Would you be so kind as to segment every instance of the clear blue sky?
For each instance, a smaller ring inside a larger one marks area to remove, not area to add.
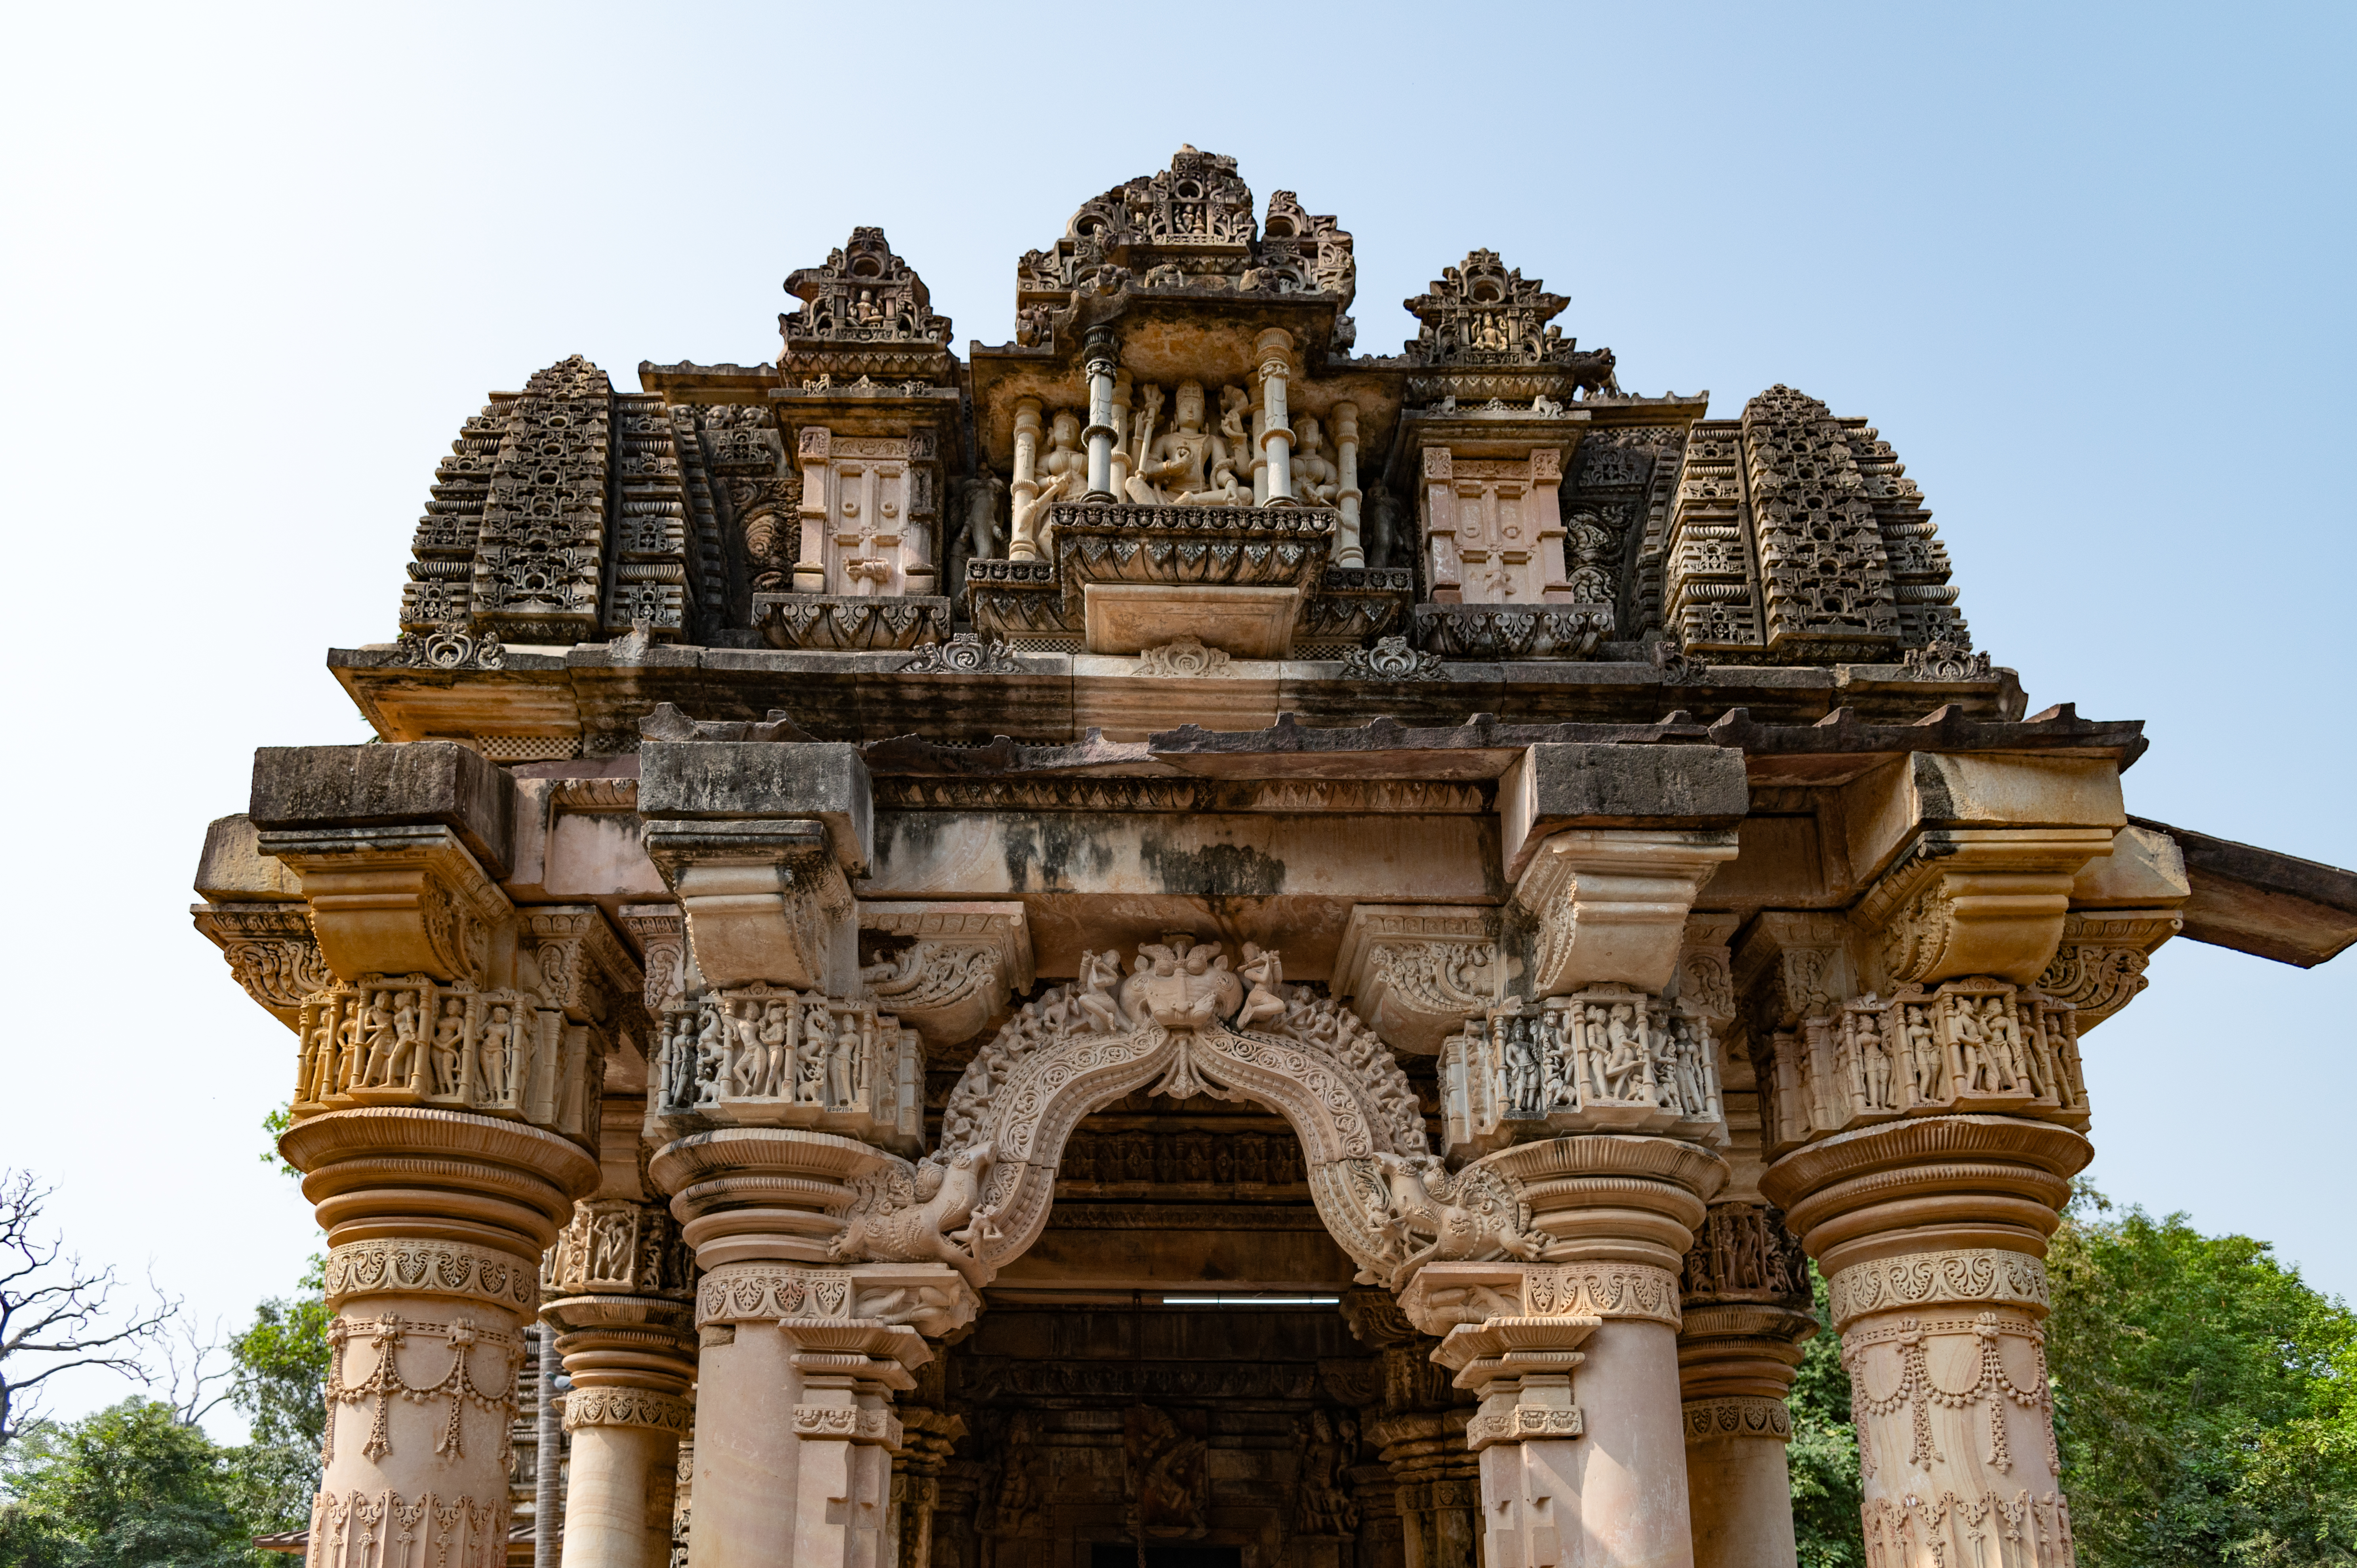
[[[294,1283],[315,1243],[307,1204],[259,1162],[261,1114],[285,1097],[293,1038],[244,1000],[183,913],[204,821],[242,807],[255,744],[357,740],[364,728],[321,666],[326,647],[389,638],[411,530],[437,457],[486,392],[578,350],[631,388],[641,359],[760,361],[773,355],[780,279],[872,222],[920,269],[963,342],[1011,337],[1013,263],[1092,193],[1161,165],[1181,141],[1236,156],[1257,195],[1288,188],[1358,236],[1360,348],[1383,352],[1413,326],[1396,303],[1480,245],[1571,297],[1566,332],[1614,350],[1631,391],[1710,391],[1717,413],[1781,381],[1875,421],[1926,489],[1977,638],[2044,703],[2147,721],[2154,749],[2126,778],[2132,811],[2342,865],[2357,865],[2346,688],[2352,669],[2351,241],[2354,11],[2344,5],[984,7],[980,6],[15,6],[3,72],[5,391],[15,690],[7,929],[17,1027],[0,1052],[0,1160],[48,1174],[74,1240],[231,1319]],[[2162,951],[2145,998],[2088,1039],[2100,1183],[2115,1197],[2270,1240],[2323,1286],[2357,1296],[2357,1231],[2345,1186],[2357,956],[2311,973],[2180,942]],[[70,1390],[70,1408],[116,1395],[95,1381]]]

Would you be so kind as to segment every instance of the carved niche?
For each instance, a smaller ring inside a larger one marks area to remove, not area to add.
[[[804,426],[799,434],[798,460],[802,475],[801,511],[802,550],[792,578],[796,593],[862,596],[931,596],[937,586],[931,539],[941,480],[934,433],[922,429],[901,436],[837,435],[823,426]]]

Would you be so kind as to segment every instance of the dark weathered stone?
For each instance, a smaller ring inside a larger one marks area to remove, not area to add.
[[[250,813],[254,827],[264,831],[434,822],[451,827],[492,875],[505,875],[511,865],[515,789],[510,776],[473,749],[452,742],[425,741],[398,746],[264,747],[256,751]]]
[[[874,854],[869,774],[856,747],[840,743],[648,742],[640,751],[640,811],[645,817],[689,819],[807,818],[826,822],[837,854],[846,870],[856,875],[864,869]]]

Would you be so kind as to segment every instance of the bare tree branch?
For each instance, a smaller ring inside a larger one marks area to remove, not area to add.
[[[146,1381],[143,1354],[159,1339],[164,1326],[178,1315],[181,1304],[159,1294],[153,1305],[118,1312],[109,1300],[119,1284],[112,1267],[92,1271],[65,1250],[61,1237],[39,1231],[41,1210],[54,1189],[40,1185],[29,1171],[0,1172],[0,1444],[5,1444],[38,1417],[39,1390],[50,1378],[76,1369],[100,1367]],[[190,1391],[191,1402],[201,1398],[207,1382],[200,1379]]]
[[[227,1354],[219,1320],[202,1336],[188,1317],[177,1315],[173,1326],[176,1332],[157,1335],[153,1365],[140,1374],[151,1391],[161,1390],[161,1397],[171,1405],[178,1424],[197,1426],[208,1413],[232,1398],[237,1369],[235,1359]],[[217,1369],[210,1365],[216,1357],[221,1358]]]

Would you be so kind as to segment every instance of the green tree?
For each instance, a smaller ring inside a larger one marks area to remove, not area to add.
[[[231,1502],[256,1535],[307,1527],[313,1496],[319,1486],[326,1414],[322,1391],[331,1360],[328,1327],[330,1317],[324,1300],[324,1259],[315,1257],[296,1297],[266,1300],[257,1307],[254,1322],[230,1343],[236,1373],[231,1399],[251,1420],[250,1442],[228,1454]]]
[[[2242,1235],[2201,1236],[2180,1213],[2158,1219],[2133,1207],[2115,1219],[2102,1196],[2083,1187],[2054,1240],[2047,1264],[2055,1299],[2048,1348],[2065,1485],[2081,1558],[2093,1568],[2229,1564],[2279,1565],[2357,1563],[2357,1316],[2309,1286],[2262,1242]]]
[[[1827,1327],[1809,1340],[1789,1399],[1794,1435],[1788,1450],[1798,1560],[1803,1568],[1861,1568],[1865,1562],[1861,1520],[1861,1494],[1856,1438],[1850,1413],[1850,1378],[1840,1359],[1838,1338]],[[1816,1313],[1822,1325],[1830,1323],[1825,1282],[1812,1264],[1810,1268]]]
[[[244,1568],[253,1559],[247,1530],[228,1500],[228,1477],[221,1453],[199,1428],[181,1424],[168,1403],[135,1397],[71,1424],[44,1423],[24,1434],[10,1455],[6,1477],[9,1499],[0,1513],[0,1561],[40,1568]]]

